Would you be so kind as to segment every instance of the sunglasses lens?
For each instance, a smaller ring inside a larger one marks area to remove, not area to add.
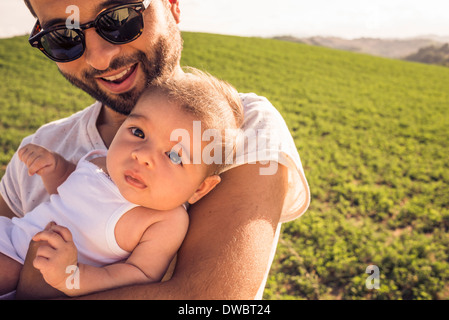
[[[38,20],[29,41],[32,46],[38,47],[50,58],[58,62],[68,62],[77,59],[84,54],[85,46],[83,30],[95,27],[96,31],[100,35],[106,40],[114,44],[124,44],[132,41],[138,38],[142,33],[144,25],[143,20],[142,13],[145,8],[140,4],[132,4],[128,5],[121,5],[105,11],[99,14],[95,21],[87,23],[81,29],[68,29],[63,27],[48,32],[42,31]],[[43,32],[42,36],[38,35]]]
[[[109,41],[115,43],[126,43],[135,40],[142,33],[143,23],[142,15],[133,8],[121,8],[110,12],[106,12],[100,16],[97,22],[97,29],[99,33]]]
[[[84,50],[83,41],[79,33],[72,29],[67,29],[63,29],[55,30],[43,36],[40,41],[42,46],[47,54],[55,60],[58,61],[68,61],[73,60],[81,56]]]

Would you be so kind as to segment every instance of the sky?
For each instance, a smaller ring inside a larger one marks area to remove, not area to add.
[[[181,16],[180,29],[184,31],[192,31],[247,36],[256,36],[269,37],[279,35],[288,35],[300,37],[317,36],[335,36],[349,39],[363,37],[392,38],[405,38],[431,34],[445,36],[449,36],[449,0],[377,0],[373,1],[359,0],[211,0],[180,0]],[[34,23],[34,19],[28,11],[22,0],[0,0],[0,38],[28,34]]]

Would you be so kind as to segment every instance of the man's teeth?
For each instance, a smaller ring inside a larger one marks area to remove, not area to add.
[[[120,73],[119,74],[108,77],[103,77],[102,79],[109,81],[114,81],[121,78],[127,74],[131,69],[131,67],[127,69]]]

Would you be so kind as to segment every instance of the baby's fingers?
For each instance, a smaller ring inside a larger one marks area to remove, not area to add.
[[[42,231],[33,236],[32,240],[35,241],[46,241],[51,247],[56,249],[57,248],[61,247],[65,242],[63,238],[58,234],[57,233],[50,230],[46,231]]]
[[[26,162],[32,151],[33,147],[34,146],[29,144],[19,149],[18,154],[19,159],[23,162],[26,163]]]
[[[51,159],[46,158],[41,155],[35,155],[35,157],[29,157],[29,162],[24,164],[28,165],[27,166],[29,175],[31,176],[35,174],[42,174],[46,173],[46,170],[51,168],[53,164],[52,165]]]
[[[46,228],[46,229],[36,234],[32,239],[34,241],[47,241],[53,248],[57,248],[64,244],[65,242],[69,242],[73,241],[72,235],[70,231],[66,227],[60,226],[54,223],[50,223]]]
[[[39,270],[44,270],[48,268],[49,263],[49,259],[45,257],[40,256],[36,256],[33,261],[33,267]]]
[[[41,175],[51,170],[55,164],[55,160],[52,154],[46,149],[42,147],[35,145],[29,144],[19,150],[18,155],[20,160],[27,166],[28,170],[28,174],[31,176],[37,173]]]
[[[72,234],[69,229],[63,226],[59,225],[58,225],[55,223],[51,225],[50,230],[56,233],[66,242],[72,242],[73,240]]]
[[[47,269],[48,266],[50,262],[50,259],[55,256],[56,252],[57,251],[48,244],[42,244],[37,248],[35,257],[33,261],[33,266],[37,269],[42,271],[43,270]]]

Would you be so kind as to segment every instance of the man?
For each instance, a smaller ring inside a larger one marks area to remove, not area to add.
[[[294,142],[282,118],[266,99],[250,94],[241,94],[245,110],[245,129],[251,129],[255,132],[264,132],[264,152],[250,149],[254,145],[248,142],[243,145],[246,156],[256,153],[260,155],[255,163],[235,165],[222,175],[222,181],[212,193],[190,208],[190,230],[179,252],[172,277],[161,283],[121,288],[99,293],[88,297],[103,299],[252,299],[261,297],[278,238],[281,222],[295,219],[305,211],[309,203],[309,192]],[[120,0],[24,0],[38,21],[30,37],[32,45],[38,47],[51,59],[55,60],[60,71],[68,80],[97,99],[96,103],[71,117],[44,126],[32,136],[25,138],[22,144],[31,142],[45,146],[75,163],[88,151],[95,148],[107,149],[118,128],[132,108],[148,82],[161,77],[173,77],[182,72],[180,65],[182,41],[177,25],[180,20],[179,0],[156,0],[139,2]],[[15,154],[1,182],[0,213],[5,216],[21,216],[48,197],[39,177],[29,177]],[[78,9],[81,31],[67,28],[67,18]],[[110,20],[122,28],[115,33],[110,31]],[[132,15],[137,28],[127,24]],[[138,27],[140,15],[143,20],[143,28]],[[123,16],[130,16],[128,20],[118,20]]]

